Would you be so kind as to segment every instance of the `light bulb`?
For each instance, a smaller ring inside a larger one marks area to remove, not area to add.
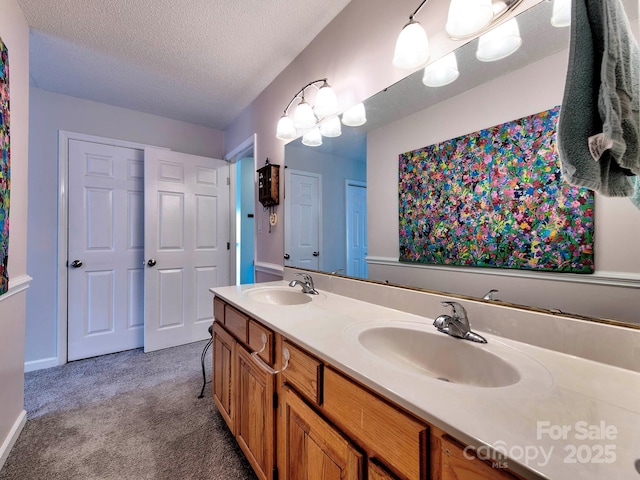
[[[494,61],[502,59],[512,54],[519,48],[522,43],[516,18],[515,17],[484,34],[479,38],[478,47],[476,53],[476,58],[481,61],[486,62]]]
[[[341,123],[339,117],[333,117],[329,119],[322,122],[320,126],[320,132],[323,137],[337,137],[342,134],[341,129]]]
[[[426,66],[422,80],[425,85],[431,87],[437,87],[446,85],[453,82],[458,78],[459,74],[455,52],[452,52],[441,58],[435,62]]]
[[[277,131],[276,138],[283,140],[292,140],[297,138],[297,134],[293,120],[289,116],[285,114],[279,120],[277,126]]]
[[[311,106],[307,102],[303,99],[296,108],[294,115],[294,125],[296,129],[305,130],[312,128],[317,124],[317,120]]]
[[[339,112],[337,97],[333,89],[329,86],[326,80],[319,90],[316,96],[314,110],[317,117],[328,117]]]
[[[393,61],[393,65],[399,68],[412,69],[420,67],[427,63],[430,57],[428,37],[425,31],[418,22],[411,20],[403,29],[399,35],[396,44]]]
[[[302,143],[307,146],[314,147],[322,145],[322,136],[318,127],[313,128],[303,135],[302,139]]]
[[[447,21],[445,28],[448,35],[454,39],[461,39],[476,35],[489,25],[494,17],[494,13],[491,0],[451,0]]]
[[[356,127],[364,124],[367,122],[365,108],[363,103],[359,103],[350,108],[342,114],[342,122],[345,126]]]

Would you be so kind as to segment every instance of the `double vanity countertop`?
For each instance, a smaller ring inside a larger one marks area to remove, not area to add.
[[[476,449],[479,456],[528,478],[569,479],[640,479],[640,373],[487,333],[474,326],[474,316],[469,315],[471,328],[485,337],[489,343],[481,344],[445,336],[432,326],[433,318],[409,313],[321,290],[305,304],[275,305],[258,299],[253,293],[289,289],[287,281],[212,288],[213,293],[405,409]],[[422,341],[426,350],[437,344],[441,351],[435,359],[440,364],[430,374],[419,361],[413,363],[411,355],[418,354]],[[454,375],[444,381],[438,372],[440,367]],[[502,371],[497,377],[486,371],[495,368]],[[405,351],[393,350],[403,342],[407,342]],[[444,307],[432,316],[450,312]],[[456,383],[455,374],[461,374],[462,383]]]

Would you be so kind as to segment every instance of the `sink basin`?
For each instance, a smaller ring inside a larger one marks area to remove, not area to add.
[[[431,332],[398,326],[379,326],[364,329],[357,336],[358,342],[370,352],[402,370],[432,377],[443,381],[470,386],[490,388],[509,386],[518,382],[521,378],[519,372],[508,362],[487,350],[492,344],[482,345],[455,338],[436,332]]]
[[[273,305],[299,305],[308,303],[312,301],[312,296],[295,289],[287,287],[259,287],[248,290],[244,294],[253,301]]]

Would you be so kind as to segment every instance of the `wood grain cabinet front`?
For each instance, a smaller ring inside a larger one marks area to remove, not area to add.
[[[363,457],[349,440],[342,435],[312,409],[293,391],[288,386],[283,389],[284,401],[285,430],[284,435],[286,462],[284,473],[284,480],[363,480]]]
[[[212,397],[221,415],[232,432],[235,432],[234,378],[235,370],[236,342],[221,326],[217,321],[213,326],[213,343],[212,358],[213,362]]]
[[[504,468],[504,464],[496,462],[492,465],[476,457],[472,450],[467,449],[447,435],[443,435],[440,440],[441,444],[441,480],[516,480],[520,478],[512,474]]]
[[[275,451],[275,435],[274,422],[275,412],[273,402],[275,377],[261,368],[252,357],[244,348],[238,347],[237,403],[236,426],[236,438],[240,446],[253,468],[257,476],[262,480],[270,478],[273,472]]]

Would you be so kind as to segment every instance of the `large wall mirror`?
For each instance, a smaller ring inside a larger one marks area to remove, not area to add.
[[[456,81],[444,87],[430,88],[422,84],[422,71],[418,71],[365,101],[368,122],[360,128],[344,127],[340,138],[324,138],[321,147],[304,147],[298,139],[285,147],[285,265],[481,298],[491,289],[500,290],[495,298],[505,302],[598,319],[611,320],[632,326],[640,326],[640,262],[636,239],[640,238],[640,211],[626,198],[612,199],[596,195],[595,218],[595,273],[587,275],[517,270],[468,268],[398,263],[398,154],[546,110],[562,103],[568,56],[569,28],[556,28],[551,25],[552,2],[544,1],[517,16],[523,44],[515,54],[497,62],[479,62],[475,57],[477,39],[456,50],[460,75]],[[635,0],[623,0],[634,33],[638,39],[638,6]]]

